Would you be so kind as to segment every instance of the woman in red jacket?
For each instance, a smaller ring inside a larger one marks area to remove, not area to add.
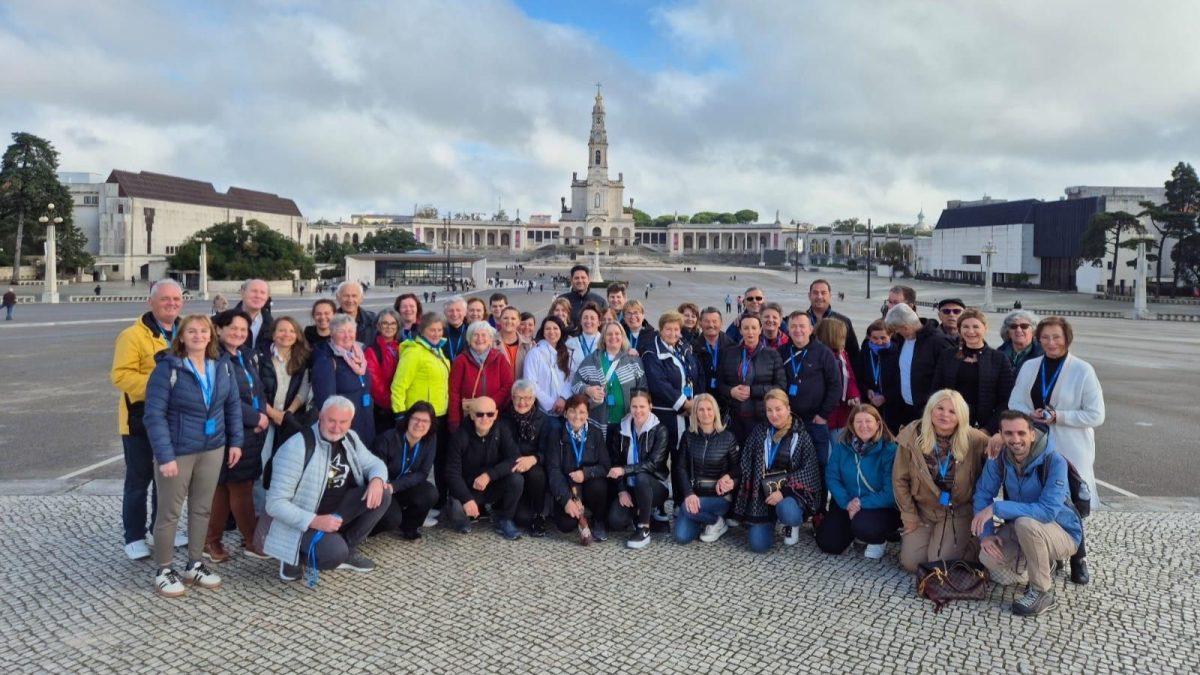
[[[495,330],[485,321],[476,321],[466,329],[466,339],[469,348],[459,355],[452,364],[450,373],[448,421],[451,433],[457,429],[464,417],[463,403],[482,396],[487,396],[494,400],[499,410],[508,404],[514,379],[512,369],[506,357],[495,347],[496,339]]]
[[[370,379],[376,432],[380,433],[394,426],[394,415],[391,409],[391,397],[390,388],[398,363],[398,337],[402,318],[393,309],[383,309],[377,314],[376,329],[376,337],[374,343],[364,346],[363,353]]]

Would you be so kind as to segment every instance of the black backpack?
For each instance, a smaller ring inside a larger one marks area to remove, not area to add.
[[[1074,509],[1081,519],[1088,517],[1090,513],[1091,496],[1089,487],[1071,462],[1064,457],[1063,458],[1067,465],[1067,473],[1069,493],[1066,504]],[[997,458],[999,467],[1000,483],[1001,490],[1004,490],[1007,467],[1002,451],[1001,456]],[[1041,484],[1045,486],[1049,478],[1050,467],[1048,462],[1043,461],[1039,467],[1038,474]]]
[[[302,473],[306,469],[314,454],[316,441],[315,436],[310,426],[303,426],[298,432],[304,438],[305,452]],[[262,477],[262,482],[264,490],[269,490],[271,481],[273,465],[273,460],[278,453],[278,449],[267,461],[264,467]]]

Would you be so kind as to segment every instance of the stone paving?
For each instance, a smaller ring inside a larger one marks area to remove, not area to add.
[[[565,536],[508,543],[482,528],[467,537],[436,529],[414,544],[386,536],[372,540],[362,549],[379,564],[373,573],[326,572],[315,590],[277,580],[277,565],[240,557],[217,567],[226,584],[216,592],[196,590],[179,600],[163,600],[152,594],[152,564],[125,560],[118,544],[119,497],[74,495],[0,498],[0,662],[5,672],[340,672],[389,671],[433,673],[530,672],[551,673],[684,672],[1200,672],[1197,644],[1200,513],[1099,512],[1088,522],[1093,585],[1079,589],[1056,577],[1059,608],[1037,619],[1016,618],[1007,610],[1015,590],[994,589],[989,602],[952,604],[939,614],[914,595],[913,578],[897,569],[894,545],[883,561],[864,560],[859,551],[838,557],[821,554],[809,538],[759,557],[746,551],[744,534],[736,529],[716,544],[675,545],[659,534],[649,548],[633,553],[617,538],[584,550]]]

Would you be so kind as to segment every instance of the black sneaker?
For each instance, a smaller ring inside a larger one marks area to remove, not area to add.
[[[650,542],[650,528],[638,526],[634,531],[627,541],[626,546],[632,549],[641,549],[646,547]]]
[[[1052,590],[1044,591],[1039,591],[1030,586],[1022,597],[1013,602],[1012,609],[1013,613],[1019,616],[1036,616],[1056,606],[1056,600]]]
[[[303,568],[299,566],[288,564],[281,560],[279,575],[280,579],[285,582],[290,582],[298,580],[303,575]]]
[[[404,530],[400,530],[397,534],[400,538],[409,541],[414,541],[420,539],[422,536],[419,529],[406,529]]]
[[[1079,585],[1087,585],[1090,581],[1090,576],[1085,558],[1070,558],[1070,579],[1072,583]]]
[[[367,572],[372,571],[375,567],[374,562],[356,551],[352,550],[347,560],[339,565],[337,569],[341,570],[345,569],[360,572]]]
[[[597,523],[593,523],[591,528],[592,538],[595,542],[604,542],[608,540],[608,534],[605,526]]]
[[[528,528],[528,532],[531,537],[538,538],[546,537],[547,531],[544,519],[541,515],[533,519]]]

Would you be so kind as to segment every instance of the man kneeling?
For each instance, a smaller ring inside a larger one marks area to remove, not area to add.
[[[387,510],[391,497],[385,490],[387,468],[383,461],[371,453],[351,429],[356,406],[344,396],[330,396],[321,408],[318,424],[294,435],[279,448],[271,461],[271,480],[265,510],[273,519],[264,544],[265,553],[281,560],[280,577],[286,582],[299,578],[305,566],[315,570],[348,569],[369,572],[375,564],[356,550]]]
[[[1028,582],[1026,594],[1014,602],[1012,609],[1016,615],[1032,617],[1055,606],[1051,575],[1054,562],[1073,555],[1082,537],[1082,521],[1070,501],[1067,461],[1052,448],[1047,435],[1038,434],[1026,413],[1009,410],[1000,415],[1000,430],[1005,445],[999,457],[988,460],[976,485],[972,531],[981,541],[980,561],[988,568],[994,581],[1003,585]],[[994,530],[993,516],[1003,519],[1005,524]],[[1005,499],[997,499],[1002,486]]]
[[[505,425],[497,425],[497,406],[492,398],[484,396],[475,399],[472,405],[471,421],[461,425],[451,438],[446,463],[446,474],[450,497],[449,522],[456,531],[466,534],[471,530],[467,519],[478,519],[483,505],[491,505],[494,530],[506,539],[515,540],[521,538],[513,520],[516,509],[524,488],[524,477],[514,470],[519,454],[517,445]]]

